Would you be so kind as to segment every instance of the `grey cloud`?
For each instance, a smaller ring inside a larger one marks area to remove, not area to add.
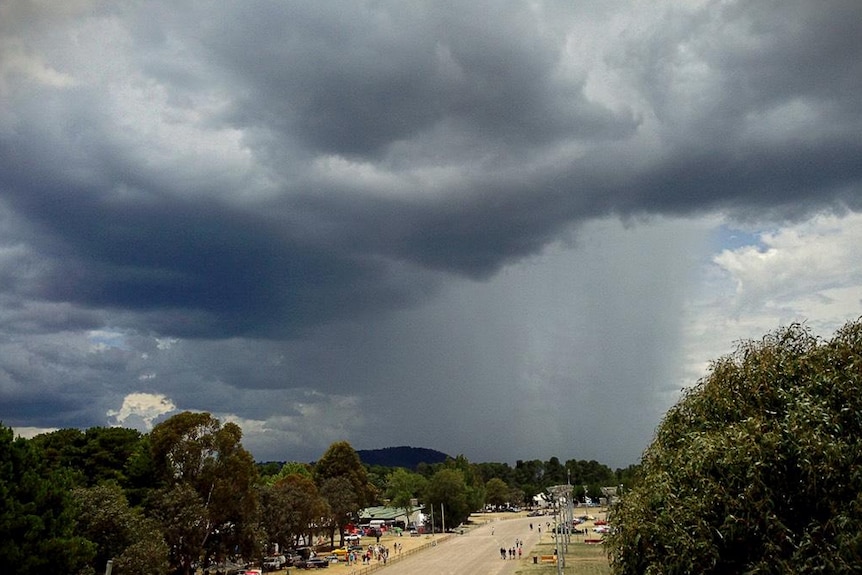
[[[422,139],[438,125],[469,138],[481,147],[542,145],[563,138],[623,137],[635,127],[630,116],[619,116],[585,97],[583,78],[564,80],[558,75],[564,38],[547,32],[548,28],[522,3],[491,11],[478,5],[465,4],[454,10],[433,3],[416,10],[405,10],[401,3],[381,4],[373,9],[352,10],[350,5],[326,8],[318,5],[268,5],[258,12],[243,7],[224,29],[215,25],[201,41],[204,53],[222,58],[230,79],[243,87],[234,121],[241,125],[256,124],[275,129],[317,151],[379,159],[389,146],[403,140]]]
[[[576,261],[602,281],[576,283],[575,303],[548,298],[534,313],[571,305],[601,336],[580,335],[565,342],[611,362],[602,342],[615,341],[633,361],[607,370],[598,361],[575,372],[558,348],[547,361],[525,362],[498,350],[524,350],[523,325],[541,330],[517,310],[528,303],[494,291],[494,282],[596,218],[727,213],[741,219],[797,220],[823,210],[861,209],[862,14],[857,2],[836,0],[824,3],[739,1],[639,10],[626,2],[581,7],[570,3],[383,2],[373,3],[109,3],[91,12],[74,6],[45,14],[30,2],[8,7],[0,27],[0,325],[8,342],[22,337],[24,348],[7,347],[1,359],[8,378],[3,402],[26,414],[39,411],[37,396],[20,393],[27,383],[45,382],[52,395],[44,410],[62,412],[63,421],[94,422],[152,371],[151,389],[169,394],[181,408],[235,406],[238,413],[263,418],[272,402],[289,407],[305,393],[317,401],[353,389],[366,410],[393,388],[404,394],[388,397],[397,411],[410,414],[411,400],[441,410],[482,401],[490,393],[518,394],[530,374],[550,383],[536,410],[564,397],[599,402],[603,390],[621,403],[629,392],[613,382],[632,379],[633,362],[644,368],[649,381],[663,377],[662,347],[619,336],[630,316],[642,330],[657,322],[664,342],[674,342],[675,322],[656,321],[683,297],[650,288],[651,277]],[[90,355],[65,340],[99,328],[115,329],[133,340],[130,349]],[[511,404],[492,405],[478,419],[523,418],[504,437],[512,442],[535,423]],[[603,283],[634,276],[638,294],[613,293],[621,303],[605,308]],[[152,348],[151,335],[184,337],[184,356]],[[624,251],[616,255],[633,268],[648,259],[655,275],[664,260]],[[457,445],[461,410],[444,415]],[[599,426],[601,417],[577,408],[582,421]],[[625,296],[650,302],[643,315]],[[525,294],[545,286],[518,279]],[[624,445],[623,432],[614,429],[608,439]],[[640,389],[631,395],[647,403],[651,392]],[[20,353],[45,369],[20,364]],[[573,428],[556,426],[561,442]]]
[[[730,3],[710,2],[694,11],[677,8],[644,32],[631,35],[621,50],[613,51],[612,61],[636,81],[661,121],[670,128],[669,133],[688,145],[698,141],[710,146],[727,138],[740,139],[755,126],[767,123],[765,115],[796,103],[810,116],[804,126],[818,131],[796,134],[800,139],[833,132],[847,136],[859,127],[859,94],[862,54],[859,23],[862,10],[856,1],[838,0],[819,5],[796,1],[779,5],[749,0]],[[796,119],[787,117],[791,127]]]

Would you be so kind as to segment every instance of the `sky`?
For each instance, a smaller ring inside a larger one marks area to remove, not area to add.
[[[823,338],[862,315],[862,16],[859,0],[586,1],[157,1],[0,1],[0,422],[26,437],[52,429],[118,425],[145,431],[181,410],[205,411],[243,427],[243,443],[259,461],[314,461],[335,441],[347,440],[357,450],[403,445],[432,448],[476,462],[592,458],[615,468],[637,463],[667,409],[739,343],[801,321]]]

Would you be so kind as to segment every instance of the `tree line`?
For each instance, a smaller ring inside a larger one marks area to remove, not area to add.
[[[571,480],[578,490],[597,494],[600,486],[631,482],[634,468],[614,471],[596,461],[518,461],[513,468],[504,463],[471,463],[462,455],[441,463],[421,464],[414,470],[363,465],[354,449],[345,441],[333,443],[316,463],[257,463],[243,446],[240,426],[221,422],[209,413],[184,412],[165,420],[146,434],[122,427],[96,427],[85,430],[65,429],[26,439],[14,437],[13,430],[0,424],[0,564],[4,573],[89,575],[103,572],[109,560],[116,575],[188,575],[198,566],[219,566],[231,561],[260,559],[276,544],[284,550],[324,539],[329,546],[342,545],[345,525],[357,521],[361,508],[382,503],[411,512],[417,499],[428,508],[442,509],[449,525],[458,525],[487,504],[524,506],[546,487]]]

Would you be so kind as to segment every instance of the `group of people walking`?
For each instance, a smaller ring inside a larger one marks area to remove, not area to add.
[[[501,559],[510,559],[521,558],[522,554],[523,541],[519,539],[515,539],[515,545],[509,548],[501,547],[500,550]]]
[[[385,564],[389,558],[390,552],[388,548],[380,544],[368,546],[364,553],[358,554],[354,551],[350,551],[348,555],[348,564],[352,565],[361,560],[362,565],[370,565],[374,559]],[[400,555],[402,546],[398,541],[394,545],[394,551]]]

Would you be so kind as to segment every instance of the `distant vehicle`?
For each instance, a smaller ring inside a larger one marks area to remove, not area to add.
[[[305,568],[329,568],[329,561],[325,559],[316,557],[315,558],[311,558],[305,561]]]
[[[357,533],[352,533],[354,534],[348,534],[344,536],[344,538],[346,542],[359,541],[361,540],[361,535]]]
[[[264,571],[273,571],[282,569],[287,563],[287,558],[283,555],[267,557],[263,560],[262,567]]]
[[[606,525],[600,525],[598,526],[593,528],[593,531],[597,533],[606,533],[610,532],[610,526]]]

